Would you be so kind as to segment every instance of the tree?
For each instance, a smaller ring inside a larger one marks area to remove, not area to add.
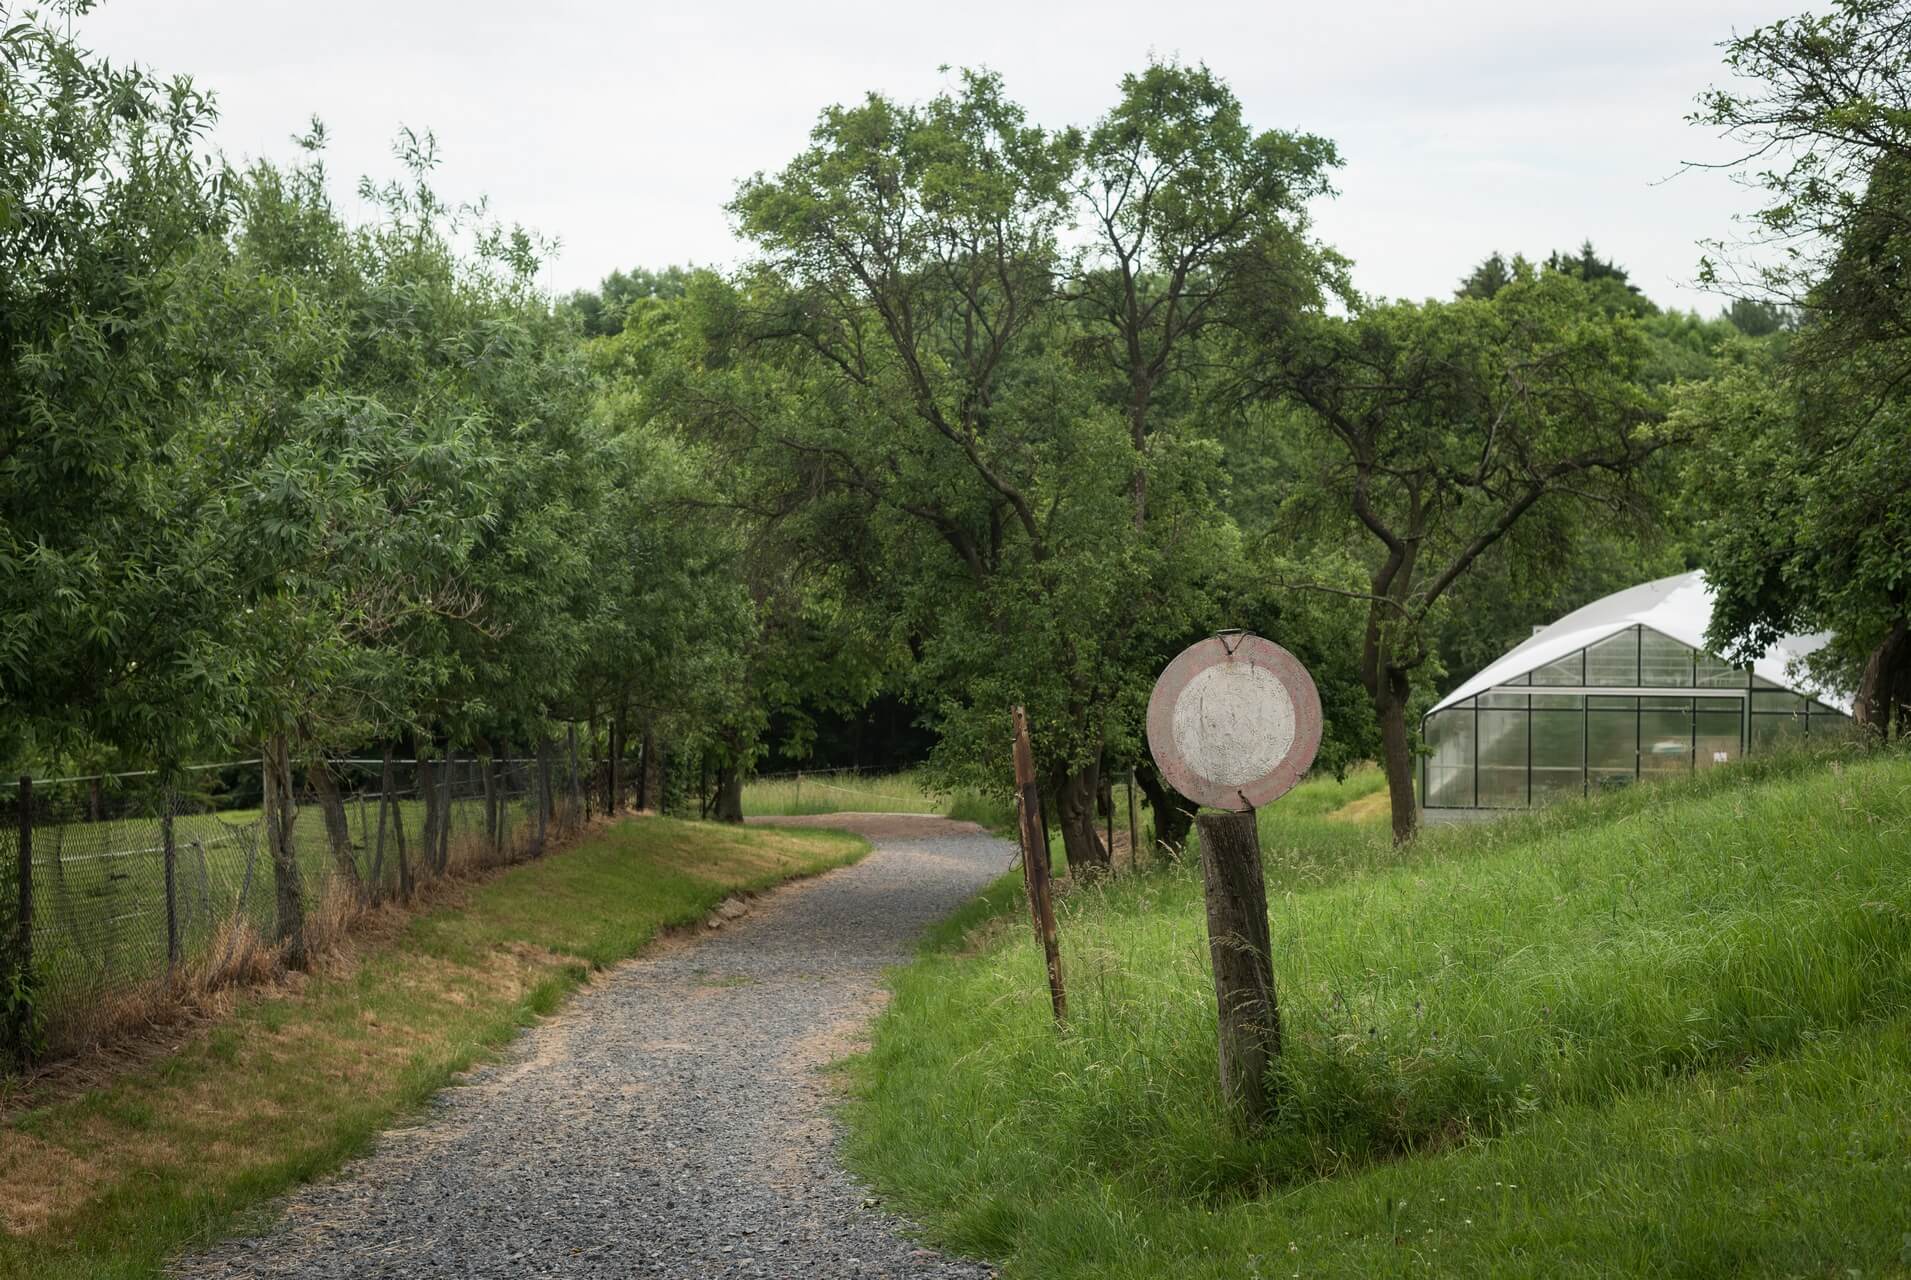
[[[210,101],[186,80],[163,81],[141,69],[110,66],[29,16],[0,35],[0,343],[0,752],[16,756],[86,740],[149,749],[170,758],[236,722],[235,685],[221,623],[202,608],[221,588],[195,517],[206,490],[180,480],[191,459],[181,440],[223,355],[218,308],[194,290],[186,263],[203,240],[221,232],[228,215],[225,170],[198,152],[213,117]]]
[[[1781,20],[1726,44],[1726,65],[1737,79],[1757,86],[1714,89],[1703,96],[1694,120],[1720,129],[1747,148],[1738,164],[1768,196],[1742,245],[1717,244],[1702,265],[1702,279],[1769,302],[1797,307],[1802,318],[1773,386],[1743,372],[1683,406],[1692,422],[1709,430],[1718,444],[1694,473],[1700,495],[1717,495],[1714,484],[1733,483],[1746,503],[1715,507],[1706,528],[1705,566],[1718,597],[1712,639],[1721,648],[1747,653],[1787,630],[1831,630],[1837,640],[1816,659],[1821,678],[1856,690],[1855,715],[1881,733],[1911,726],[1911,448],[1911,294],[1902,275],[1911,240],[1911,7],[1902,0],[1840,0],[1828,13]]]
[[[1543,272],[1508,285],[1489,301],[1361,306],[1350,317],[1269,311],[1245,318],[1247,375],[1256,396],[1298,406],[1297,423],[1314,451],[1315,483],[1295,494],[1287,514],[1330,531],[1352,520],[1366,546],[1367,581],[1353,593],[1367,605],[1360,668],[1379,726],[1397,841],[1410,839],[1416,828],[1409,712],[1416,674],[1432,654],[1430,626],[1450,593],[1495,546],[1533,518],[1567,502],[1621,509],[1635,499],[1632,478],[1667,439],[1653,428],[1662,412],[1637,378],[1648,349],[1630,318],[1605,312],[1586,285],[1560,272]],[[1349,588],[1311,578],[1295,586],[1346,593]],[[1532,573],[1557,572],[1556,566],[1535,560]]]

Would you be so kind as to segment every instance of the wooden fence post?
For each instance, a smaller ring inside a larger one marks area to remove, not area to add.
[[[1039,817],[1041,806],[1025,710],[1018,705],[1012,709],[1014,770],[1016,779],[1024,874],[1036,933],[1044,950],[1054,1017],[1059,1026],[1067,1021],[1066,993],[1050,889],[1047,849],[1037,845],[1043,838]]]
[[[1241,1121],[1250,1126],[1261,1124],[1271,1113],[1273,1101],[1267,1086],[1267,1071],[1282,1047],[1271,961],[1271,934],[1255,810],[1240,812],[1202,812],[1195,818],[1200,834],[1210,950],[1218,1014],[1219,1073],[1222,1093]]]

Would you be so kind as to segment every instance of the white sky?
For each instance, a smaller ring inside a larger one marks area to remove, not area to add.
[[[545,282],[560,291],[593,283],[614,267],[733,263],[740,251],[723,208],[740,177],[779,167],[801,148],[820,108],[876,89],[905,100],[927,97],[948,81],[939,65],[988,65],[1042,124],[1089,123],[1113,102],[1119,78],[1154,53],[1205,62],[1232,82],[1255,126],[1311,130],[1336,140],[1345,159],[1339,198],[1316,208],[1320,234],[1356,261],[1355,282],[1372,294],[1439,297],[1493,248],[1539,256],[1590,238],[1658,302],[1716,312],[1720,302],[1690,289],[1703,237],[1724,236],[1757,199],[1717,173],[1677,173],[1680,161],[1723,158],[1723,143],[1683,123],[1696,94],[1721,76],[1718,41],[1809,5],[1807,0],[1620,0],[1568,6],[1533,0],[1169,3],[970,0],[960,4],[724,2],[678,5],[557,0],[537,8],[474,0],[109,0],[75,25],[82,42],[109,56],[191,76],[217,94],[223,118],[214,140],[232,156],[291,158],[290,137],[316,112],[331,130],[329,165],[344,194],[361,174],[394,176],[389,143],[400,125],[436,130],[445,158],[437,185],[448,199],[489,195],[495,212],[563,242]]]

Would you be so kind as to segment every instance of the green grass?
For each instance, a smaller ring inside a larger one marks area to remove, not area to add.
[[[0,1126],[0,1276],[53,1280],[153,1277],[179,1248],[226,1234],[271,1197],[364,1151],[378,1132],[561,1002],[593,969],[632,954],[667,927],[697,921],[726,896],[854,861],[868,845],[845,833],[731,827],[655,818],[623,822],[547,858],[513,867],[479,884],[448,887],[443,904],[414,916],[387,915],[360,946],[357,960],[284,988],[246,993],[231,1012],[177,1049],[99,1089],[11,1112]]]
[[[1773,760],[1483,826],[1437,829],[1404,853],[1390,848],[1382,811],[1352,822],[1336,814],[1379,787],[1375,774],[1308,784],[1261,814],[1287,1051],[1277,1071],[1280,1115],[1258,1136],[1235,1136],[1215,1099],[1214,1014],[1199,884],[1190,865],[1068,894],[1060,911],[1073,1026],[1059,1037],[1049,1023],[1041,967],[1012,883],[1004,883],[901,975],[871,1052],[853,1066],[851,1157],[861,1171],[948,1246],[1002,1260],[1018,1276],[1514,1274],[1903,1274],[1911,1196],[1911,762],[1900,756],[1845,761]]]
[[[895,812],[933,814],[1003,828],[1013,821],[1011,805],[969,791],[945,792],[931,788],[919,773],[913,770],[883,775],[839,773],[752,779],[744,785],[743,810],[746,816],[784,816],[817,815],[845,812]]]

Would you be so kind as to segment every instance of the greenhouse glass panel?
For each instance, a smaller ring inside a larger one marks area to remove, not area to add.
[[[1644,698],[1639,719],[1640,749],[1640,770],[1642,774],[1662,776],[1690,772],[1692,768],[1694,723],[1691,699]]]
[[[1722,704],[1729,700],[1701,699],[1695,718],[1696,735],[1696,766],[1701,769],[1740,759],[1742,754],[1742,708],[1737,700],[1730,700],[1729,710]]]
[[[1639,685],[1638,656],[1640,640],[1637,628],[1632,627],[1586,648],[1586,685],[1591,686],[1626,687]]]
[[[1527,693],[1502,690],[1492,690],[1481,693],[1477,698],[1478,705],[1484,708],[1511,709],[1525,710],[1530,704],[1530,697]]]
[[[1787,692],[1773,692],[1755,691],[1751,696],[1751,709],[1755,712],[1780,712],[1803,715],[1807,702],[1802,696]]]
[[[1582,706],[1567,710],[1542,709],[1541,696],[1536,696],[1531,726],[1532,758],[1531,793],[1535,802],[1560,796],[1582,794],[1585,786],[1585,714]],[[1577,695],[1554,695],[1554,699],[1579,702]]]
[[[1424,804],[1431,808],[1473,807],[1474,803],[1474,712],[1470,702],[1432,714],[1426,721],[1425,734],[1430,754],[1426,759]]]
[[[1638,772],[1638,713],[1635,698],[1594,698],[1587,714],[1586,743],[1586,761],[1588,784],[1593,789],[1633,782]]]
[[[1528,802],[1527,784],[1530,714],[1524,710],[1483,710],[1479,711],[1478,734],[1478,806],[1486,808],[1525,807]]]
[[[1775,713],[1760,713],[1755,711],[1750,717],[1750,750],[1756,754],[1781,748],[1788,743],[1802,737],[1806,731],[1806,718],[1802,715]]]
[[[1703,688],[1720,688],[1743,689],[1748,687],[1749,672],[1743,667],[1733,665],[1715,655],[1700,653],[1697,659],[1696,684]]]
[[[1648,628],[1642,628],[1640,634],[1640,687],[1689,687],[1693,684],[1695,651],[1687,646]]]
[[[1580,686],[1584,684],[1585,655],[1584,650],[1577,650],[1567,656],[1534,670],[1531,675],[1532,683],[1537,685]]]

